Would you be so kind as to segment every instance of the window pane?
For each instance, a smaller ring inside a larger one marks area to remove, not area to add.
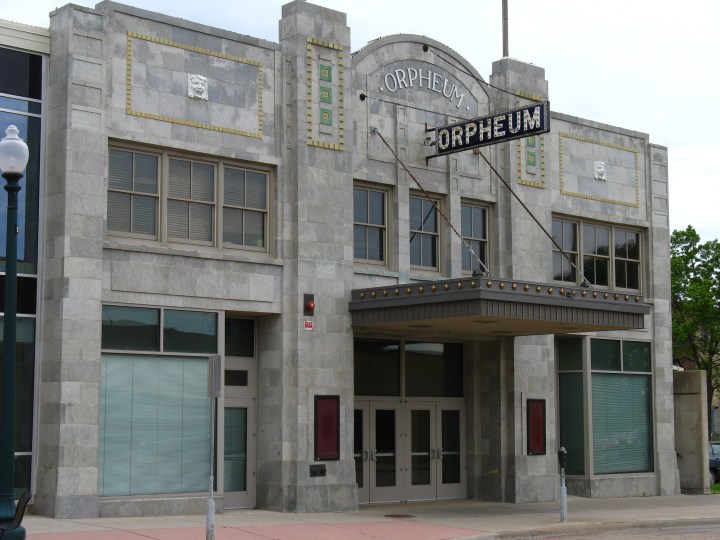
[[[479,239],[486,239],[486,210],[483,208],[473,207],[472,212],[473,219],[472,236]]]
[[[366,233],[367,227],[362,225],[354,225],[354,257],[357,259],[367,259],[367,250]]]
[[[227,356],[251,357],[255,357],[255,321],[251,319],[238,319],[228,318],[225,322],[225,352]]]
[[[595,254],[596,252],[596,242],[595,233],[596,227],[588,225],[583,225],[583,241],[584,239],[583,251],[584,253]]]
[[[553,219],[552,222],[552,237],[555,242],[558,246],[562,247],[562,243],[563,239],[562,236],[563,222],[559,220]]]
[[[167,219],[168,236],[173,238],[188,239],[189,237],[189,203],[181,201],[168,200],[167,205],[167,210],[168,214]]]
[[[209,164],[193,162],[192,167],[191,198],[198,201],[204,201],[209,202],[214,201],[214,166]]]
[[[578,338],[565,338],[557,340],[558,352],[558,369],[561,371],[575,370],[579,371],[583,369],[582,339]]]
[[[651,383],[651,377],[642,375],[602,374],[592,374],[593,438],[594,474],[607,474],[629,472],[644,472],[653,470]]]
[[[592,370],[617,371],[621,371],[620,352],[620,340],[591,339],[591,362]]]
[[[566,470],[566,474],[579,475],[584,474],[584,438],[583,373],[559,373],[559,409],[560,445],[566,447],[568,460]]]
[[[623,341],[623,371],[628,371],[651,372],[651,364],[650,343],[645,342]]]
[[[640,280],[639,275],[639,269],[640,271],[639,263],[628,262],[625,266],[626,270],[626,287],[630,289],[639,289],[639,284]]]
[[[225,207],[223,215],[223,241],[227,243],[231,243],[239,245],[243,245],[243,211],[236,209]]]
[[[224,170],[224,200],[225,204],[240,206],[245,206],[245,172],[244,170],[227,167]]]
[[[35,373],[35,332],[36,318],[18,317],[16,321],[16,345],[15,350],[16,358],[15,413],[16,417],[15,428],[15,452],[32,452],[33,426],[33,404]],[[0,366],[2,366],[4,351],[2,346],[4,327],[4,317],[0,316]]]
[[[207,440],[210,435],[210,400],[207,396],[207,361],[203,359],[141,356],[118,356],[102,355],[101,360],[99,447],[99,492],[100,496],[200,492],[206,490],[209,457]]]
[[[36,99],[42,99],[42,56],[4,48],[0,48],[0,64],[3,70],[3,76],[0,80],[0,93]]]
[[[375,227],[369,227],[367,230],[367,259],[377,261],[382,261],[384,252],[383,239],[383,230]]]
[[[436,252],[436,237],[432,235],[421,235],[421,248],[422,252],[421,259],[421,265],[428,267],[436,267],[437,263]]]
[[[422,261],[421,260],[421,237],[420,233],[412,233],[410,240],[410,259],[411,265],[420,266]]]
[[[442,432],[441,436],[442,444],[442,484],[460,483],[462,474],[461,465],[462,450],[461,439],[460,414],[458,410],[442,410]]]
[[[159,309],[105,305],[101,308],[103,315],[101,345],[103,349],[122,350],[137,350],[160,351],[159,330]]]
[[[609,259],[598,259],[600,258],[594,260],[595,268],[595,280],[593,283],[598,285],[605,286],[609,286],[609,275],[608,271]]]
[[[353,195],[353,201],[354,221],[361,223],[368,223],[368,190],[358,188],[354,188]]]
[[[473,230],[472,215],[472,207],[465,205],[461,205],[461,235],[465,237],[473,236],[472,234]]]
[[[266,204],[267,174],[253,171],[247,171],[246,176],[246,186],[247,191],[246,198],[246,205],[251,208],[266,209]]]
[[[245,245],[256,247],[264,247],[264,214],[260,212],[248,211],[244,211],[244,218],[245,240]]]
[[[205,353],[213,354],[217,352],[217,317],[216,313],[188,311],[165,310],[163,329],[164,350],[168,352],[182,352]]]
[[[153,197],[141,196],[137,195],[132,198],[133,206],[133,232],[143,234],[156,236],[157,210],[157,199]]]
[[[437,232],[437,227],[436,210],[434,206],[430,201],[424,200],[423,203],[423,217],[422,230],[429,232]]]
[[[410,225],[410,230],[417,231],[422,230],[423,215],[422,204],[422,200],[416,197],[410,197],[410,211],[409,215]]]
[[[640,240],[639,237],[639,233],[627,232],[627,255],[628,259],[638,260],[640,259],[639,250],[639,244]]]
[[[610,256],[609,241],[609,228],[603,227],[596,227],[596,251],[598,255],[606,256]]]
[[[124,232],[130,232],[131,228],[130,224],[131,216],[131,195],[124,193],[108,192],[108,211],[107,222],[108,230]]]
[[[369,340],[355,339],[354,344],[354,392],[356,396],[400,396],[400,345],[398,341],[380,340]]]
[[[191,184],[190,177],[191,166],[190,162],[173,159],[169,159],[169,195],[173,197],[178,197],[188,199],[191,197]]]
[[[190,239],[194,240],[211,242],[213,239],[213,206],[202,204],[191,204],[189,205],[190,213]]]
[[[247,440],[248,436],[247,423],[247,408],[233,407],[224,407],[224,488],[226,492],[247,491],[247,471],[248,467],[247,456]]]
[[[129,191],[133,189],[133,182],[132,178],[133,170],[133,153],[114,149],[111,149],[109,153],[109,187],[113,189],[120,189]]]
[[[437,343],[408,342],[405,347],[405,359],[406,363],[405,386],[406,395],[410,397],[463,397],[463,368],[462,345]]]
[[[156,194],[158,185],[158,157],[153,155],[141,154],[135,154],[135,167],[134,190],[140,192]]]
[[[384,225],[385,220],[384,217],[385,213],[384,204],[384,195],[382,192],[374,191],[369,191],[369,215],[368,219],[369,223],[379,225]]]
[[[568,222],[563,222],[563,240],[562,244],[563,250],[577,252],[577,241],[576,224]]]
[[[620,230],[615,230],[615,257],[628,258],[627,249],[627,232]]]

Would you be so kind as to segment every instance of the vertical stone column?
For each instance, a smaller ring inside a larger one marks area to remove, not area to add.
[[[650,200],[647,205],[651,210],[651,226],[648,233],[650,259],[648,263],[652,271],[647,274],[652,277],[652,282],[648,284],[648,298],[653,298],[652,328],[654,339],[654,396],[656,435],[656,469],[658,477],[658,494],[664,495],[680,494],[680,483],[675,441],[674,414],[673,401],[667,398],[673,393],[671,297],[671,276],[669,247],[670,239],[668,201],[668,162],[667,147],[649,144],[648,148],[650,176],[647,187]]]
[[[351,146],[346,141],[345,119],[350,116],[346,104],[350,96],[350,33],[345,14],[296,0],[284,6],[280,25],[280,41],[282,54],[283,122],[287,128],[283,134],[283,167],[279,174],[279,186],[285,207],[291,210],[283,215],[284,259],[282,333],[282,367],[280,385],[272,388],[258,388],[260,408],[267,404],[280,413],[269,428],[279,435],[281,441],[276,454],[258,457],[258,505],[273,509],[302,512],[350,509],[358,507],[352,447],[353,435],[353,350],[348,305],[353,274],[352,211],[353,187]],[[315,461],[314,417],[314,398],[322,395],[337,395],[340,399],[340,454],[338,460]],[[316,306],[313,317],[303,316],[303,294],[314,294]],[[325,471],[323,476],[310,476],[310,464],[324,465]],[[312,322],[313,330],[305,329],[305,321]]]
[[[557,474],[555,433],[556,399],[557,394],[552,336],[514,337],[514,353],[507,361],[514,363],[512,388],[514,392],[507,401],[509,423],[513,428],[512,436],[508,437],[508,457],[513,463],[513,473],[507,480],[515,485],[506,491],[506,500],[517,502],[554,500]],[[540,269],[547,268],[547,277],[551,272],[551,246],[544,233],[529,214],[505,186],[501,184],[498,188],[499,231],[510,231],[500,235],[500,244],[507,247],[501,253],[500,268],[503,276],[515,279],[545,280]],[[551,223],[551,196],[543,181],[545,162],[539,162],[533,177],[525,153],[534,149],[528,147],[526,138],[498,145],[499,171],[538,220],[549,230]],[[523,100],[507,93],[499,93],[493,105],[496,112],[506,111],[531,103],[530,99],[548,99],[548,85],[543,68],[508,58],[504,58],[494,63],[490,83],[529,99]],[[526,439],[526,399],[546,399],[546,437],[547,452],[545,456],[527,456]],[[536,137],[535,150],[543,147],[546,154],[550,149],[550,136],[546,134]]]
[[[59,518],[93,517],[98,515],[98,417],[100,356],[102,249],[106,195],[105,177],[107,149],[103,105],[107,74],[104,56],[103,16],[91,10],[67,5],[51,16],[52,51],[49,68],[47,139],[47,184],[45,190],[45,215],[42,328],[40,361],[38,466],[35,499],[35,512]]]

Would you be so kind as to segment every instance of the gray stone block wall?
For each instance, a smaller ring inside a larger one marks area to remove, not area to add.
[[[350,57],[350,33],[345,14],[296,0],[283,7],[279,45],[107,1],[93,9],[66,6],[52,18],[53,52],[49,66],[48,135],[44,288],[36,507],[40,513],[61,517],[138,514],[138,502],[97,498],[97,447],[101,304],[106,302],[233,311],[257,315],[258,359],[257,506],[292,512],[356,509],[357,503],[353,451],[353,335],[347,306],[351,289],[461,276],[461,242],[441,220],[439,271],[410,268],[408,201],[420,188],[371,128],[375,126],[458,228],[462,201],[486,202],[490,209],[490,267],[496,277],[552,282],[552,245],[536,223],[479,156],[469,152],[424,161],[432,149],[423,145],[425,124],[443,125],[456,115],[467,117],[517,107],[517,97],[486,92],[478,73],[450,48],[423,36],[395,36],[374,41]],[[679,492],[673,442],[667,204],[667,149],[650,144],[647,135],[553,113],[552,132],[541,137],[542,162],[533,169],[524,160],[525,143],[513,141],[481,150],[548,231],[554,213],[625,224],[646,230],[644,292],[654,307],[644,332],[615,332],[606,336],[653,340],[657,473],[620,480],[600,478],[574,482],[576,492],[592,495],[663,493]],[[105,237],[107,147],[110,140],[238,160],[266,166],[271,172],[269,253],[230,253],[218,250]],[[519,502],[552,500],[556,495],[556,367],[551,336],[467,343],[468,492],[470,497]],[[353,263],[353,182],[388,188],[388,261],[384,267]],[[231,122],[247,134],[228,131],[220,110],[176,96],[188,69],[207,61],[208,50],[232,58],[245,81],[257,72],[261,95],[219,70],[213,84],[242,103]],[[327,476],[311,479],[308,466],[314,462],[314,398],[318,395],[340,395],[340,460],[326,462]],[[411,93],[387,87],[387,76],[420,64],[440,72],[438,54],[468,68],[473,77],[448,65],[442,69],[465,97],[460,111],[458,99],[426,88]],[[544,69],[507,58],[493,64],[492,84],[531,96],[548,96]],[[524,429],[526,398],[547,397],[547,456],[527,456]],[[333,65],[332,123],[321,125],[317,92],[319,64]],[[590,163],[607,155],[614,169],[607,185],[592,183]],[[150,504],[146,512],[181,512],[197,502],[192,497]],[[303,293],[315,294],[314,331],[303,330]],[[163,119],[142,114],[162,108]],[[360,91],[372,97],[359,101]]]
[[[106,168],[107,146],[105,135],[105,113],[101,103],[106,92],[103,15],[69,7],[55,12],[51,20],[53,42],[48,91],[48,182],[46,196],[48,201],[45,232],[44,301],[41,339],[38,462],[35,501],[36,512],[57,517],[96,517],[98,513],[97,482],[97,445],[98,427],[101,275],[105,188],[103,172]]]

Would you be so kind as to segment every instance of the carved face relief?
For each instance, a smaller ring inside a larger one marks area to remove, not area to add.
[[[601,161],[594,161],[594,177],[596,180],[607,181],[606,174],[606,167],[605,162]]]
[[[195,99],[208,100],[208,82],[207,77],[196,74],[188,74],[188,97]]]

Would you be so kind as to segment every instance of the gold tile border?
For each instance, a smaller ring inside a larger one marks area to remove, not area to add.
[[[561,132],[559,135],[559,163],[560,169],[559,173],[560,181],[560,190],[561,194],[592,200],[634,208],[639,208],[640,195],[639,180],[639,151],[633,148],[611,143],[573,135]],[[635,157],[635,201],[631,202],[611,199],[607,198],[594,196],[568,191],[564,189],[564,164],[563,155],[564,138],[566,138],[598,145],[610,148],[617,149],[633,153]]]
[[[127,36],[126,93],[126,114],[138,117],[162,121],[187,126],[256,138],[263,137],[263,67],[261,62],[206,49],[128,31]],[[138,39],[223,59],[255,66],[258,68],[258,132],[252,132],[224,127],[211,124],[195,122],[168,116],[132,110],[132,71],[133,49],[133,39]]]
[[[307,130],[308,145],[328,149],[339,151],[344,151],[344,58],[342,45],[310,37],[307,38],[306,53],[306,91],[307,113]],[[314,57],[313,50],[314,47],[322,47],[337,51],[338,57],[338,100],[337,104],[338,118],[338,143],[333,143],[317,140],[313,138],[313,117],[312,108],[314,103],[313,98],[313,86],[312,79],[313,61]]]
[[[516,140],[517,156],[517,183],[520,185],[545,189],[546,185],[545,179],[546,175],[545,158],[545,140],[543,135],[536,135],[540,144],[539,154],[540,152],[540,162],[541,180],[537,181],[523,178],[523,161],[522,142],[525,138]]]

